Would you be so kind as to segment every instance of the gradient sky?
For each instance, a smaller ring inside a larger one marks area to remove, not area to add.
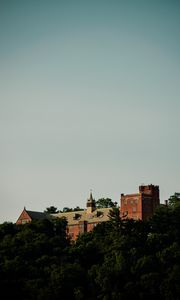
[[[0,207],[0,222],[9,221],[15,222],[20,214],[24,206],[30,210],[42,211],[47,207],[53,205],[60,209],[64,207],[85,207],[91,188],[96,200],[102,197],[108,197],[119,203],[121,193],[135,193],[141,183],[159,185],[161,202],[180,190],[180,168],[179,164],[180,148],[180,131],[179,127],[180,105],[180,1],[172,0],[110,0],[57,1],[35,0],[0,0]]]

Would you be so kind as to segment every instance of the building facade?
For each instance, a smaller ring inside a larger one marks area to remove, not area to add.
[[[29,211],[24,208],[17,221],[16,224],[23,224],[31,222],[33,220],[39,219],[62,218],[66,218],[67,222],[67,234],[72,240],[76,240],[79,234],[87,232],[92,231],[95,226],[100,223],[105,222],[109,220],[109,215],[111,208],[96,208],[96,203],[93,197],[91,192],[90,196],[87,200],[86,209],[78,211],[64,212],[57,213],[49,215],[41,212]],[[152,216],[160,203],[159,194],[159,187],[151,184],[152,185],[143,185],[139,186],[139,193],[131,194],[121,194],[120,203],[120,214],[121,218],[126,219],[142,220],[146,220]]]
[[[16,222],[17,225],[22,224],[30,223],[30,222],[34,220],[51,219],[49,215],[45,213],[41,212],[33,211],[26,210],[25,206],[17,221]]]
[[[146,220],[152,216],[159,205],[160,204],[159,191],[159,186],[157,186],[150,184],[152,185],[143,185],[139,186],[139,193],[131,194],[121,194],[120,205],[120,214],[122,218],[128,218],[138,220],[138,219],[142,220]]]
[[[97,209],[96,206],[95,201],[92,196],[92,193],[90,193],[90,197],[87,201],[85,210],[60,213],[52,214],[53,218],[54,217],[62,218],[65,217],[68,223],[67,228],[67,233],[69,237],[73,240],[76,240],[79,234],[92,231],[95,226],[100,223],[105,222],[109,220],[109,214],[110,208],[103,208]]]

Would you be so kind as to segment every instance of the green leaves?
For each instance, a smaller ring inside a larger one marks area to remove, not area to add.
[[[176,193],[178,192],[174,193],[174,195],[170,196],[170,199],[169,197],[168,202],[171,207],[175,207],[180,206],[180,193]]]
[[[57,219],[36,221],[20,226],[10,223],[0,224],[0,283],[1,293],[5,293],[8,299],[15,296],[23,300],[49,300],[54,299],[91,300],[95,299],[104,300],[127,300],[133,298],[133,300],[158,298],[160,300],[175,300],[180,299],[180,211],[179,205],[167,206],[162,205],[149,221],[124,220],[120,218],[119,209],[114,207],[110,210],[109,221],[97,225],[93,231],[80,235],[75,243],[70,244],[66,236],[67,219]]]
[[[109,198],[101,198],[97,200],[96,203],[96,207],[99,208],[108,208],[116,206],[116,203],[112,202],[113,201]]]
[[[45,211],[44,212],[44,213],[53,214],[58,212],[56,207],[52,206],[48,207],[47,207]]]

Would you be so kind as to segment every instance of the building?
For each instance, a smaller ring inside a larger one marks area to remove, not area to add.
[[[47,214],[42,212],[32,211],[26,210],[25,206],[17,221],[16,220],[16,224],[24,224],[29,223],[34,220],[50,219],[50,216]]]
[[[52,214],[53,217],[57,217],[60,218],[64,217],[66,218],[68,223],[67,228],[67,233],[69,237],[73,240],[76,240],[79,234],[86,232],[92,231],[95,226],[99,223],[105,222],[108,221],[109,217],[108,215],[111,208],[103,208],[97,209],[96,206],[95,201],[92,196],[92,193],[90,193],[90,197],[87,201],[85,210],[60,213]]]
[[[110,209],[111,208],[103,208],[97,209],[96,206],[95,201],[92,196],[92,193],[90,193],[90,197],[87,201],[85,210],[76,211],[68,212],[62,212],[49,215],[45,213],[41,212],[31,211],[25,209],[27,208],[24,208],[17,221],[16,220],[16,224],[23,224],[31,222],[33,220],[45,219],[60,218],[66,218],[67,222],[67,233],[69,237],[73,240],[76,240],[79,234],[86,232],[92,231],[95,226],[99,223],[108,221],[109,217],[108,216]]]
[[[17,224],[24,224],[32,221],[37,219],[62,218],[66,218],[67,222],[67,234],[72,240],[76,240],[79,234],[86,232],[92,231],[95,226],[100,223],[105,222],[109,220],[109,213],[112,208],[96,208],[96,203],[93,197],[91,192],[88,200],[87,198],[86,208],[85,210],[66,212],[62,212],[49,215],[45,213],[26,210],[25,207],[16,223]],[[152,185],[143,185],[139,186],[139,193],[125,195],[121,193],[120,204],[120,214],[121,218],[125,219],[146,220],[153,215],[156,209],[160,203],[159,194],[159,187],[151,184]]]
[[[157,186],[150,184],[152,185],[143,185],[139,186],[139,193],[133,194],[121,194],[120,205],[120,214],[122,218],[128,218],[138,220],[138,219],[142,220],[146,220],[154,214],[155,210],[159,205],[160,204],[159,193],[159,186]]]

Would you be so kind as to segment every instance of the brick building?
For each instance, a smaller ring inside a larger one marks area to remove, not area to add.
[[[67,233],[69,237],[73,240],[76,240],[78,235],[82,233],[92,231],[95,226],[99,223],[103,222],[108,221],[109,217],[108,216],[110,209],[111,208],[103,208],[97,209],[95,203],[95,201],[92,196],[92,193],[90,193],[90,197],[87,201],[85,210],[76,211],[68,212],[62,212],[49,215],[45,213],[41,212],[31,211],[27,210],[24,208],[17,221],[16,220],[16,224],[23,224],[31,222],[32,220],[43,219],[61,218],[65,217],[67,221],[68,225],[67,226]]]
[[[67,220],[67,233],[72,240],[76,240],[78,235],[82,233],[92,231],[95,226],[99,223],[105,222],[109,220],[109,213],[112,208],[96,208],[95,200],[93,198],[90,192],[90,197],[87,201],[85,210],[76,211],[68,212],[62,212],[49,215],[41,212],[30,211],[25,209],[22,212],[16,223],[17,224],[22,224],[30,222],[33,220],[40,219],[61,218],[65,217]],[[137,220],[145,220],[152,216],[160,203],[159,196],[159,186],[149,185],[143,185],[139,186],[139,193],[125,195],[121,193],[120,204],[120,216],[123,218],[131,218]]]
[[[26,210],[25,206],[17,221],[16,220],[16,224],[24,224],[29,223],[33,220],[34,220],[51,219],[49,215],[45,213],[41,212],[33,211]]]
[[[90,193],[90,197],[87,201],[85,210],[60,213],[52,214],[53,217],[57,217],[60,218],[65,217],[67,220],[68,224],[67,229],[67,233],[70,237],[72,240],[76,240],[77,236],[82,233],[92,231],[95,226],[99,223],[103,222],[108,221],[109,217],[108,216],[110,209],[111,208],[103,208],[97,209],[95,203],[95,201],[92,196],[92,193]]]
[[[143,185],[139,186],[139,193],[131,194],[121,194],[120,205],[120,213],[121,217],[126,218],[138,219],[142,220],[146,220],[154,214],[155,210],[158,206],[160,204],[159,193],[159,187],[151,184],[152,185]]]

